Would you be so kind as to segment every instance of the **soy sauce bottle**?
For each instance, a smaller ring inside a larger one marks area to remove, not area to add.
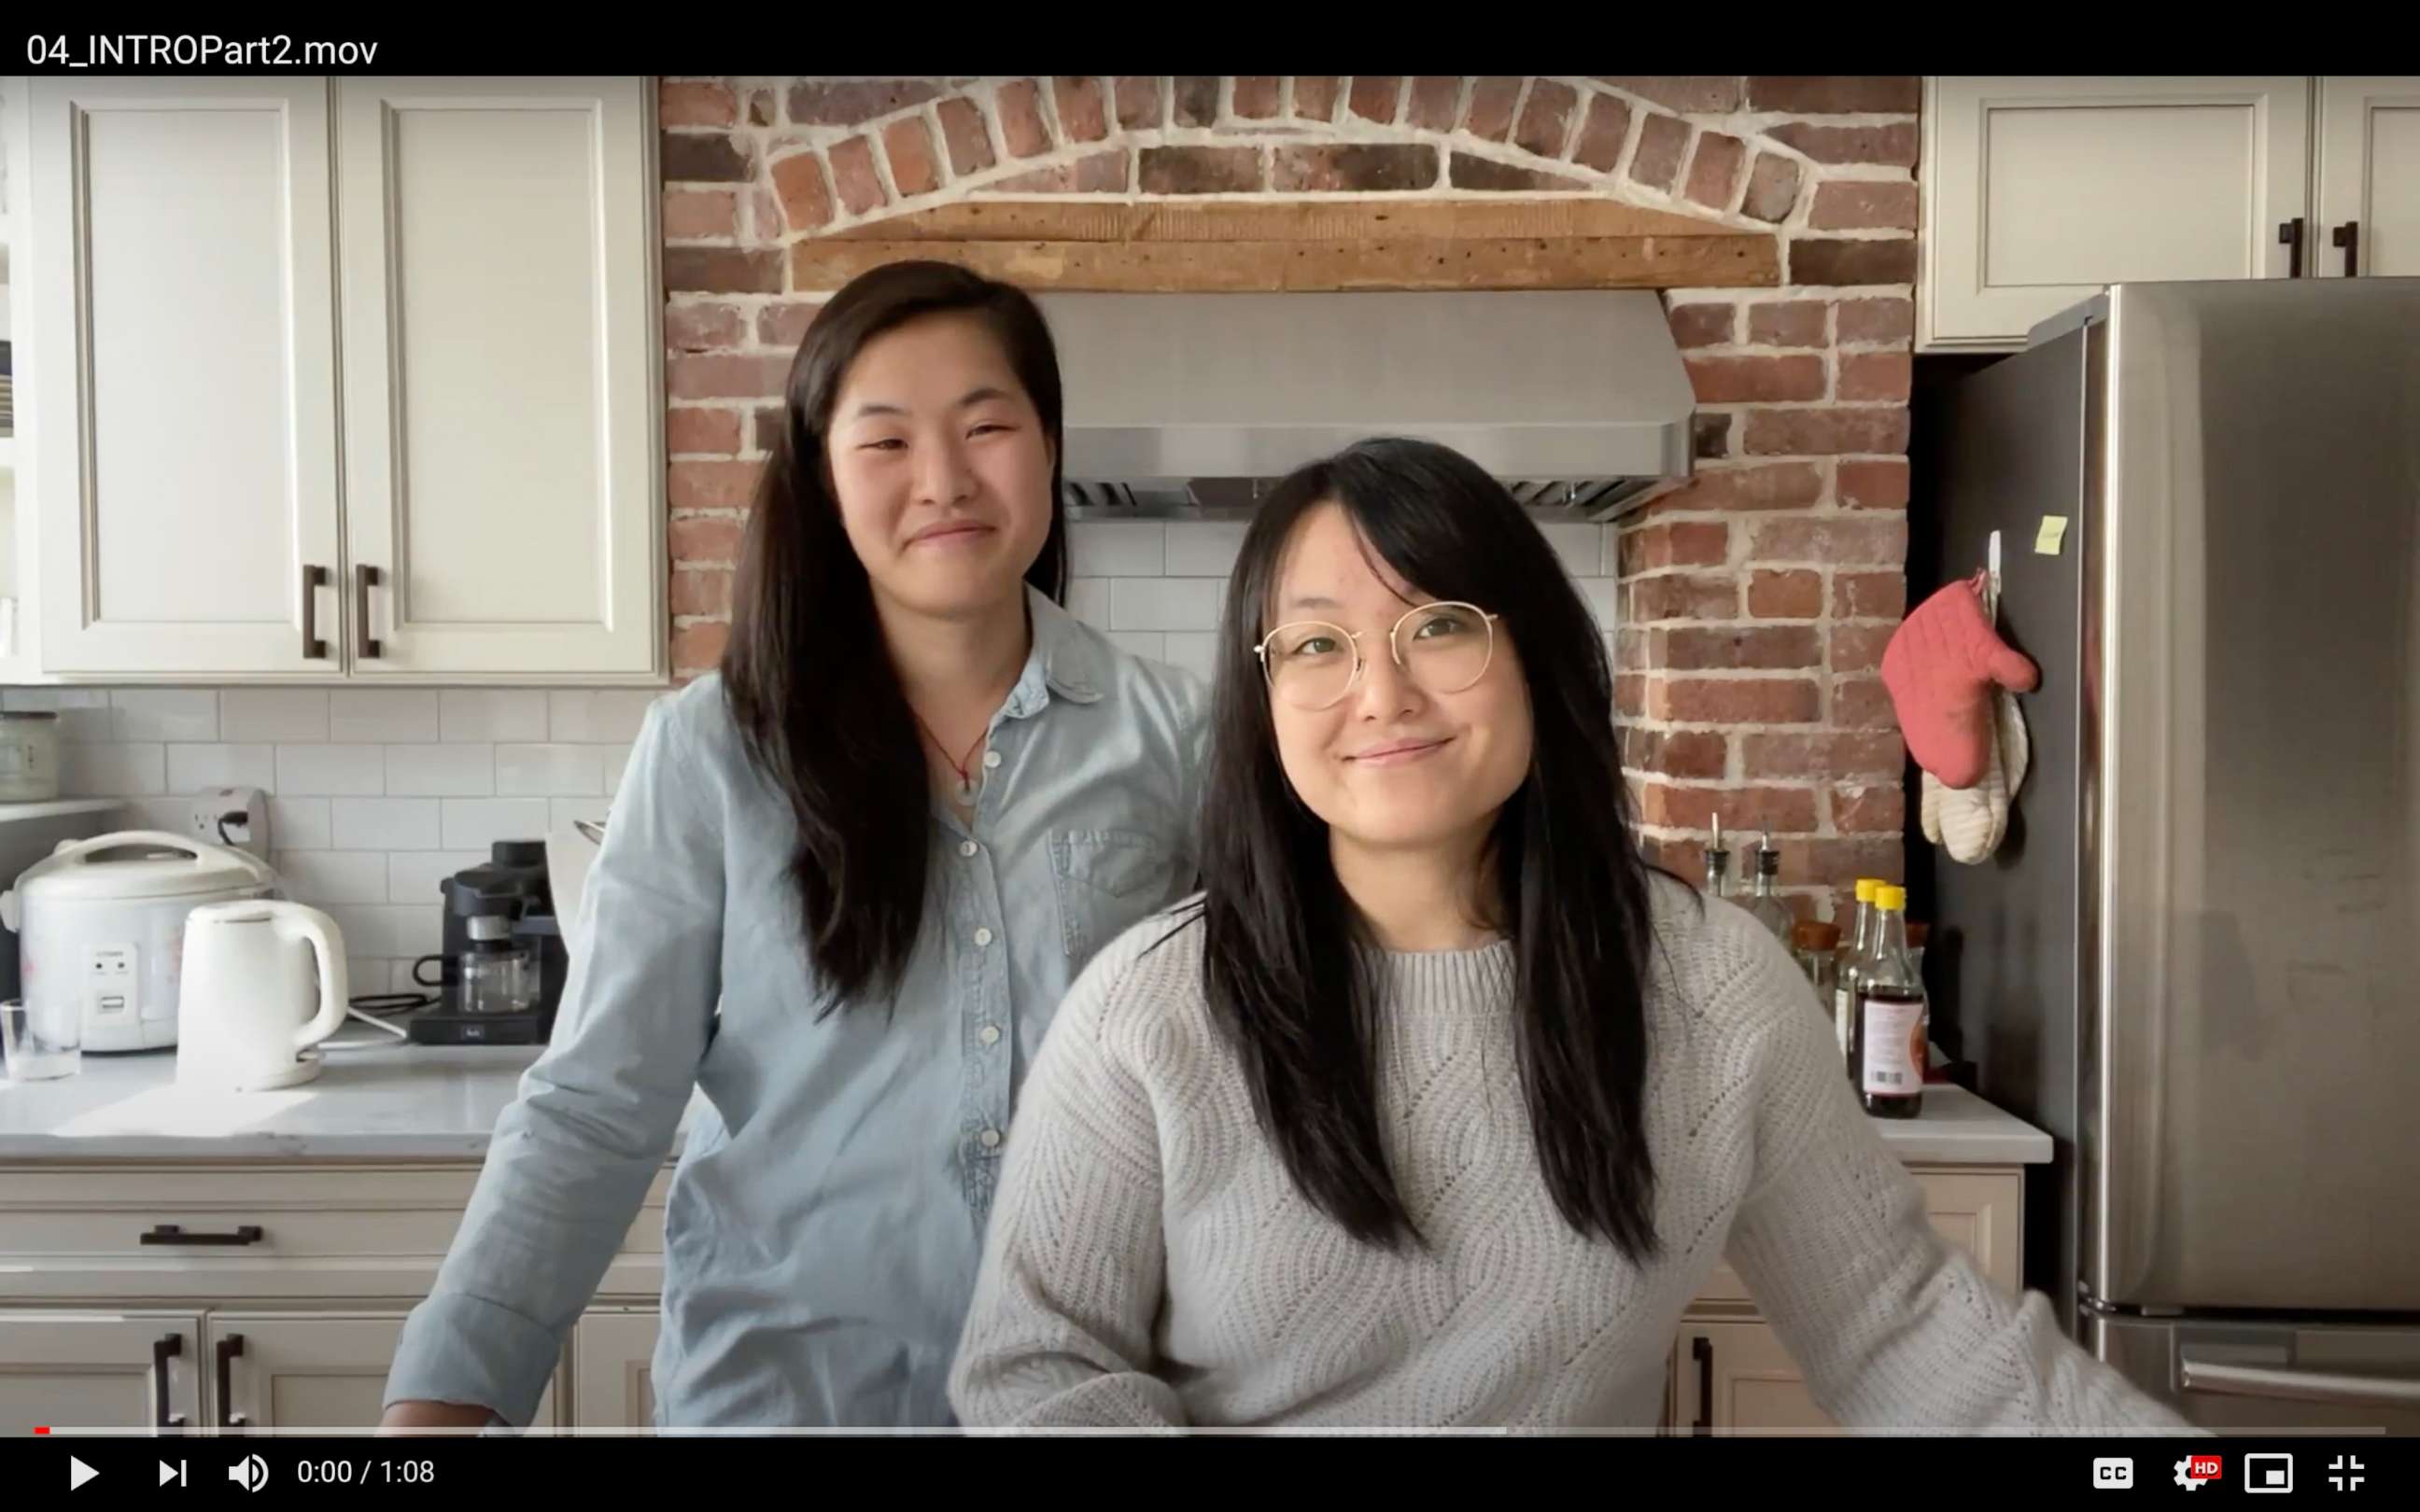
[[[1907,945],[1904,887],[1885,885],[1876,889],[1876,937],[1856,979],[1856,1024],[1854,1037],[1857,1084],[1865,1112],[1876,1118],[1911,1119],[1920,1116],[1924,1075],[1928,1058],[1926,996]]]

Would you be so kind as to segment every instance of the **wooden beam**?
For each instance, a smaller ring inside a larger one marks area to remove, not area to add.
[[[1068,242],[1360,241],[1373,239],[1473,240],[1764,236],[1718,222],[1599,198],[1512,199],[1460,201],[1364,200],[1279,203],[1105,203],[1094,201],[1009,200],[954,203],[847,228],[821,239]]]
[[[1028,289],[1132,292],[1232,292],[1665,287],[1770,287],[1779,284],[1779,249],[1774,237],[1725,228],[1720,234],[1484,238],[1185,239],[1051,239],[810,238],[791,247],[791,287],[800,290],[833,289],[873,267],[920,257],[953,262]]]

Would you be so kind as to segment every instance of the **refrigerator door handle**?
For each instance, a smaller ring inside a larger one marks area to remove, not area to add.
[[[2180,1386],[2207,1394],[2363,1406],[2420,1406],[2420,1379],[2379,1376],[2214,1359],[2186,1345],[2179,1350]]]

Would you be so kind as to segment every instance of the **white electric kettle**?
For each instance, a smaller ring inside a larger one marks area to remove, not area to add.
[[[247,901],[207,905],[192,910],[185,926],[177,1076],[178,1085],[220,1091],[252,1091],[291,1086],[317,1076],[321,1061],[316,1047],[345,1023],[349,1000],[346,956],[341,933],[332,918],[314,908],[283,901]]]

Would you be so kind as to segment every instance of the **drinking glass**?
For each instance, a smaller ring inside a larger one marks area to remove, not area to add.
[[[9,1080],[24,1083],[63,1078],[80,1071],[81,1015],[70,1005],[65,1008],[29,1005],[19,999],[0,1003],[0,1060]]]

